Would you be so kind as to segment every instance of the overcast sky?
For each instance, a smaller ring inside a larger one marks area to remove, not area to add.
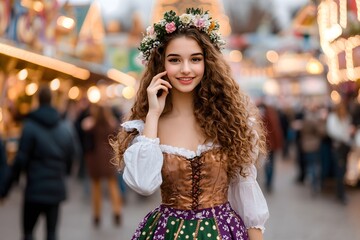
[[[139,11],[144,18],[144,21],[149,22],[151,10],[153,5],[154,0],[67,0],[73,4],[85,4],[93,2],[98,2],[102,9],[103,15],[110,18],[126,18],[134,11]],[[65,0],[57,0],[61,3],[67,2]]]
[[[223,1],[227,13],[231,10],[232,16],[236,16],[238,21],[244,22],[248,17],[251,8],[255,5],[266,11],[271,11],[278,24],[281,29],[287,28],[291,22],[291,16],[295,10],[309,2],[309,0],[227,0]],[[129,19],[134,11],[138,11],[145,25],[148,25],[151,18],[151,11],[156,0],[68,0],[74,4],[84,4],[97,1],[101,7],[105,20],[109,19],[118,19],[124,22]],[[59,0],[60,4],[67,0]]]

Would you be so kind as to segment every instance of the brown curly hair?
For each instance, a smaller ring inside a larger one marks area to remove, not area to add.
[[[164,56],[166,47],[172,39],[184,36],[195,40],[203,50],[205,62],[205,70],[203,78],[194,91],[194,114],[207,140],[212,142],[221,146],[220,153],[226,155],[229,162],[229,166],[228,173],[231,178],[240,173],[243,177],[247,174],[244,170],[245,166],[258,161],[253,157],[254,149],[258,148],[260,154],[265,157],[266,151],[265,136],[261,122],[251,118],[259,119],[259,115],[256,107],[250,102],[249,97],[240,90],[238,85],[231,76],[231,71],[230,67],[226,62],[220,50],[212,44],[208,35],[199,31],[195,28],[184,28],[166,36],[163,44],[153,51],[150,58],[142,78],[135,103],[131,110],[131,114],[127,120],[144,119],[144,122],[149,108],[146,89],[154,76],[160,72],[164,71]],[[115,153],[114,162],[120,170],[124,168],[123,155],[133,138],[139,133],[136,129],[131,132],[127,132],[121,129],[116,139],[111,140]],[[166,100],[165,109],[162,114],[171,111],[172,107],[169,95]],[[257,131],[258,137],[255,136],[253,130]]]

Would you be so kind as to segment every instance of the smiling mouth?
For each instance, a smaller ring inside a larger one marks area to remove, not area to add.
[[[184,81],[182,82],[191,81],[195,78],[193,77],[187,77],[185,78],[176,78],[180,81]]]
[[[177,78],[180,83],[184,85],[191,84],[194,79],[194,77],[184,77],[182,78]]]

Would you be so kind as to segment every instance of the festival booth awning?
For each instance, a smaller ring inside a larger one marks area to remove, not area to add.
[[[106,29],[100,8],[96,2],[90,4],[72,5],[67,2],[60,6],[58,1],[32,0],[6,0],[0,2],[0,135],[9,139],[16,138],[19,133],[19,120],[35,106],[36,102],[33,96],[41,84],[49,84],[54,93],[54,104],[61,111],[66,111],[68,101],[86,98],[94,103],[113,105],[129,105],[135,96],[138,76],[142,69],[137,64],[135,58],[138,52],[136,48],[130,48],[126,45],[129,33],[119,34],[115,33],[110,29]]]
[[[110,42],[105,30],[101,10],[97,3],[76,5],[72,5],[67,2],[60,6],[57,1],[27,0],[17,0],[0,2],[0,82],[0,86],[3,90],[1,100],[6,98],[13,83],[7,79],[14,76],[19,80],[26,80],[27,85],[56,80],[68,88],[75,86],[79,88],[80,92],[86,92],[91,86],[120,84],[123,88],[134,88],[136,84],[136,76],[143,69],[134,65],[128,67],[132,62],[128,60],[129,51],[125,51],[124,38],[116,39],[116,44]],[[134,94],[124,96],[120,94],[120,97],[132,98]],[[24,79],[18,79],[21,72]],[[135,52],[130,56],[136,56]]]

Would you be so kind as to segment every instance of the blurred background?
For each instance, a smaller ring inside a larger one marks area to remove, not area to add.
[[[24,116],[37,106],[34,96],[41,84],[48,83],[52,89],[56,108],[73,124],[80,141],[80,147],[85,147],[82,120],[91,114],[89,108],[94,104],[110,108],[119,125],[132,106],[143,68],[138,57],[138,47],[146,28],[151,22],[159,20],[164,12],[171,9],[181,14],[187,7],[201,7],[211,11],[213,18],[220,20],[221,32],[228,44],[222,52],[232,68],[234,77],[244,91],[248,93],[264,113],[266,122],[266,111],[270,108],[275,116],[269,118],[278,136],[269,136],[269,141],[273,142],[271,164],[266,163],[259,171],[258,181],[263,190],[270,209],[270,215],[264,240],[360,239],[360,135],[357,131],[360,127],[360,0],[139,0],[0,0],[0,135],[5,147],[8,165],[16,154]],[[124,185],[120,173],[117,177],[118,187],[122,197],[122,221],[119,227],[111,222],[111,204],[105,186],[101,226],[94,226],[92,219],[91,190],[85,159],[78,159],[73,165],[68,178],[68,199],[63,206],[59,228],[59,240],[81,239],[130,239],[137,225],[147,212],[159,204],[160,196],[158,192],[150,197],[140,197]],[[345,202],[336,200],[337,166],[331,137],[325,128],[328,117],[339,104],[345,105],[353,128],[351,149],[347,159],[346,172],[341,179],[344,183],[347,197]],[[20,181],[0,207],[0,239],[20,239],[20,218],[24,181]],[[35,233],[41,240],[45,227],[39,223]],[[319,159],[309,162],[309,153],[318,152]],[[268,180],[270,167],[273,180]],[[319,187],[314,189],[314,178]]]

